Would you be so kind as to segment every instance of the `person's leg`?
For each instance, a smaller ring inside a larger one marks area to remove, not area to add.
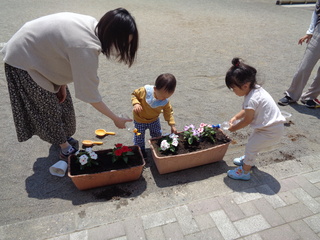
[[[72,98],[70,93],[68,87],[66,89],[67,93],[66,100],[62,103],[60,103],[61,107],[62,116],[61,117],[63,123],[63,127],[65,134],[66,134],[68,143],[73,146],[77,148],[79,144],[77,140],[71,137],[72,136],[75,134],[76,130],[76,121],[75,112],[74,110]]]
[[[308,89],[301,97],[302,100],[309,100],[316,99],[320,94],[320,68],[319,66],[317,73],[317,74],[313,81],[311,85]]]
[[[254,149],[254,145],[255,141],[258,141],[258,134],[256,134],[256,129],[250,136],[248,139],[248,143],[246,144],[245,155],[242,157],[240,166],[234,169],[227,172],[228,177],[229,177],[236,180],[250,180],[251,176],[250,171],[252,167],[255,163],[255,159],[258,152]]]
[[[255,165],[255,161],[257,156],[260,151],[273,145],[278,143],[283,135],[284,129],[284,124],[280,124],[263,129],[255,130],[248,139],[248,143],[246,144],[245,155],[243,162],[243,165],[233,170],[228,170],[228,177],[238,180],[248,180],[251,178],[250,173],[251,168]]]
[[[298,69],[294,76],[290,86],[288,90],[284,93],[295,101],[298,101],[302,94],[304,88],[309,79],[311,73],[315,65],[320,58],[320,36],[319,34],[320,26],[318,25],[315,30],[314,34],[309,43],[307,46],[305,53]]]
[[[134,145],[136,145],[140,147],[143,152],[145,149],[145,132],[147,128],[147,124],[143,123],[139,123],[135,121],[134,122],[135,128],[137,129],[139,133],[142,133],[139,135],[134,134]]]
[[[68,133],[65,132],[65,122],[62,118],[62,109],[66,112],[73,111],[72,101],[67,104],[63,107],[59,103],[55,93],[49,92],[37,85],[26,71],[15,68],[5,63],[6,80],[7,79],[14,121],[17,133],[18,141],[26,141],[34,135],[38,136],[43,140],[52,144],[62,145],[63,149],[70,148],[67,139],[68,134],[73,134],[75,130],[75,124],[74,125]],[[74,118],[74,114],[70,114],[70,119]],[[70,120],[71,123],[75,123],[76,120]],[[70,93],[69,98],[71,99]]]
[[[261,129],[256,129],[251,135],[248,140],[248,142],[246,145],[245,153],[245,157],[243,161],[244,165],[253,166],[255,165],[255,161],[258,154],[260,152],[274,145],[278,144],[278,143],[283,135],[284,131],[284,125],[281,123],[276,125],[268,127]]]
[[[157,120],[149,124],[147,125],[149,125],[150,135],[152,138],[156,137],[160,137],[162,134],[161,126],[159,117]]]

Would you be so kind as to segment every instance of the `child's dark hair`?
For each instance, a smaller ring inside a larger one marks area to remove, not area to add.
[[[173,75],[169,73],[165,73],[158,76],[155,82],[155,86],[157,90],[159,90],[163,89],[168,92],[171,93],[173,93],[175,91],[176,85],[176,79]]]
[[[110,58],[111,50],[113,46],[119,53],[118,58],[119,62],[123,62],[130,67],[133,63],[136,57],[136,53],[138,48],[138,43],[139,39],[138,30],[134,19],[130,13],[126,9],[122,8],[118,8],[108,12],[101,18],[96,27],[95,32],[99,39],[101,43],[102,53],[106,55],[107,58]],[[129,42],[129,35],[133,36],[131,42]]]
[[[248,65],[244,64],[242,59],[238,58],[233,58],[232,60],[232,64],[233,66],[227,71],[225,79],[226,86],[230,89],[236,86],[237,87],[241,88],[245,83],[250,82],[250,89],[253,89],[257,83],[256,78],[256,73],[257,73],[256,69]]]

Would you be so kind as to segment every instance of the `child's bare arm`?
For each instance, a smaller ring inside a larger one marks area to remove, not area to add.
[[[245,110],[243,109],[238,113],[232,118],[231,118],[229,122],[232,124],[235,120],[240,120],[244,118],[245,114]]]
[[[241,119],[240,117],[241,115],[243,119],[237,124],[232,126],[228,129],[231,132],[233,132],[238,130],[247,126],[253,121],[254,117],[254,115],[255,111],[252,109],[247,109],[240,111],[236,116],[235,114],[236,119]]]

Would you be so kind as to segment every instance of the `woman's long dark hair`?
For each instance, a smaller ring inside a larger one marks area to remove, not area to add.
[[[101,43],[102,49],[102,53],[106,55],[107,58],[110,58],[111,51],[113,47],[119,53],[117,57],[119,62],[123,62],[130,67],[133,63],[136,57],[136,53],[138,48],[138,30],[134,19],[131,15],[126,9],[122,8],[118,8],[108,12],[101,18],[96,27],[95,33],[98,37]],[[132,40],[129,43],[129,38],[130,34],[132,36]]]

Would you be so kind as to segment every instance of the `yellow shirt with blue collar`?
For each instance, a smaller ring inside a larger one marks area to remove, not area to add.
[[[140,123],[151,123],[157,120],[160,114],[163,113],[164,118],[170,126],[175,124],[172,107],[168,99],[163,100],[159,100],[154,97],[154,85],[145,85],[145,86],[135,90],[132,94],[131,99],[132,101],[132,105],[139,104],[142,106],[143,110],[139,113],[133,112],[134,120]]]

